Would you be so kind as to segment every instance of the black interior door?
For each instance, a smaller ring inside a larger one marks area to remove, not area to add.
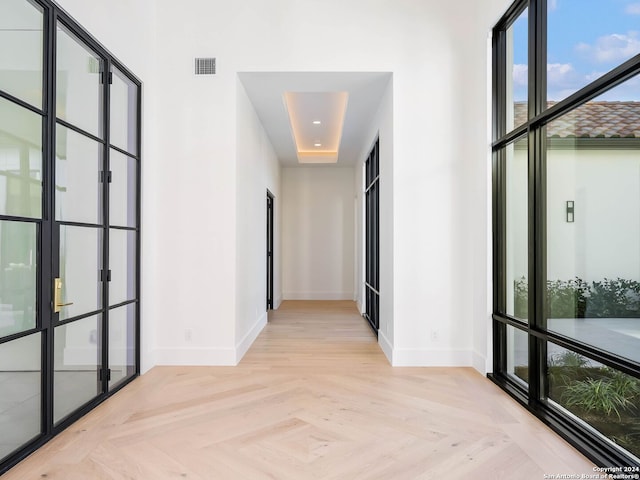
[[[267,305],[267,310],[274,309],[274,303],[274,239],[274,196],[267,189],[266,230],[266,247],[267,269],[267,289],[266,287],[267,297],[266,301]]]

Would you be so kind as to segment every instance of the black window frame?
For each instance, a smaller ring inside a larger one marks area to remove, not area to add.
[[[546,66],[547,62],[547,0],[516,0],[492,30],[492,51],[493,141],[492,145],[493,313],[493,371],[488,377],[595,463],[603,467],[640,467],[637,460],[593,430],[548,402],[547,367],[547,344],[550,342],[640,379],[640,364],[583,342],[546,330],[545,326],[546,252],[546,159],[547,141],[545,129],[547,124],[640,73],[640,55],[635,56],[571,95],[547,108]],[[528,139],[528,293],[528,322],[506,314],[506,158],[505,147],[524,137]],[[528,121],[507,131],[507,37],[507,30],[528,7]],[[528,386],[507,374],[507,325],[526,333],[528,337]]]

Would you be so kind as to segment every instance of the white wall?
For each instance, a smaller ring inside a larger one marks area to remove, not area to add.
[[[243,219],[237,222],[236,281],[236,362],[240,360],[267,322],[266,299],[266,203],[267,188],[274,196],[275,208],[274,219],[274,308],[277,308],[281,297],[280,262],[281,257],[279,224],[281,215],[280,180],[280,166],[274,151],[240,80],[238,80],[237,95],[237,186],[236,199],[238,217]]]
[[[232,2],[209,0],[140,2],[63,0],[63,5],[145,81],[143,200],[143,367],[157,363],[223,363],[233,361],[239,334],[237,315],[237,223],[248,220],[237,206],[237,73],[247,71],[384,71],[393,72],[393,140],[389,180],[393,181],[393,201],[389,197],[380,208],[392,220],[393,229],[386,231],[393,274],[387,277],[394,298],[385,315],[392,323],[394,364],[429,365],[471,365],[482,371],[490,364],[488,298],[488,185],[487,35],[509,1],[420,2],[403,0],[393,2],[285,0]],[[194,77],[192,70],[194,56],[216,56],[219,62],[216,77]],[[185,328],[193,331],[192,342],[184,340]]]
[[[512,2],[508,0],[488,0],[481,2],[470,2],[464,5],[465,15],[459,15],[451,20],[458,28],[455,44],[456,51],[454,88],[458,99],[451,111],[451,122],[456,125],[456,132],[451,140],[454,155],[458,159],[455,192],[452,198],[457,225],[455,235],[461,238],[461,250],[456,259],[464,275],[450,279],[450,301],[455,304],[460,318],[464,318],[470,335],[469,343],[463,347],[471,351],[471,365],[483,374],[492,370],[492,295],[491,156],[490,152],[491,136],[490,126],[491,112],[491,30]]]
[[[326,167],[301,167],[297,168],[282,168],[282,237],[283,299],[331,300],[354,299],[355,231],[355,213],[354,209],[355,189],[354,168]]]
[[[634,280],[640,280],[638,268],[640,264],[640,219],[636,213],[640,202],[640,157],[634,149],[560,149],[550,148],[547,155],[547,276],[549,280],[571,280],[576,276],[588,282],[619,278]],[[526,150],[515,150],[511,178],[518,178],[518,183],[514,183],[511,199],[513,213],[507,250],[514,252],[507,284],[507,297],[512,303],[513,291],[511,280],[527,276],[527,245],[526,224],[516,219],[527,213],[526,177],[527,173]],[[574,201],[575,217],[572,223],[566,222],[566,201]]]

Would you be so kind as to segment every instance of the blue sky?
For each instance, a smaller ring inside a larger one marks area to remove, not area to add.
[[[561,100],[640,52],[640,0],[548,0],[548,66],[548,100]],[[527,96],[526,92],[527,60],[526,32],[527,20],[524,15],[513,24],[514,42],[514,100],[525,100]],[[633,79],[605,94],[601,99],[612,100],[640,100],[640,79]]]

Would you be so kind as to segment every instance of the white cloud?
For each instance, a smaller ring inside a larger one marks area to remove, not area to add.
[[[637,32],[632,31],[625,34],[612,34],[600,37],[596,41],[594,45],[583,43],[576,45],[575,50],[588,57],[598,63],[606,63],[625,60],[639,53],[640,53],[640,39]]]
[[[633,3],[626,6],[625,13],[632,15],[640,15],[640,3]]]
[[[573,65],[567,63],[563,64],[559,63],[547,64],[547,88],[549,100],[559,100],[564,98],[574,92],[579,88],[586,84],[583,76],[574,69]]]
[[[553,11],[557,9],[557,0],[548,0],[548,9],[549,11]]]
[[[552,64],[547,64],[547,81],[549,85],[558,86],[563,86],[572,83],[575,78],[575,70],[571,64],[565,64],[556,63]]]
[[[513,64],[513,84],[516,86],[528,86],[528,66],[525,64]]]

